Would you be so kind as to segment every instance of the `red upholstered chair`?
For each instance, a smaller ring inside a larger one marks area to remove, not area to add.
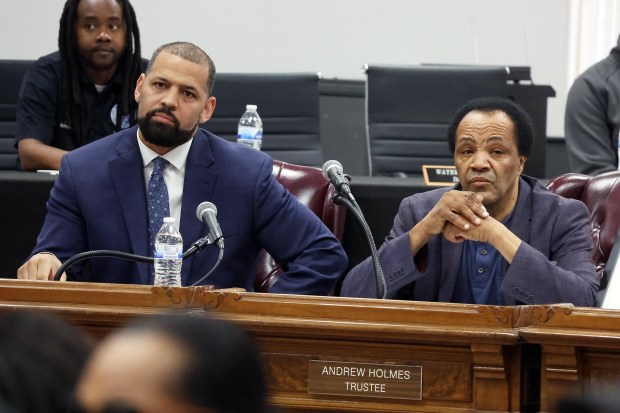
[[[320,168],[297,165],[274,160],[273,169],[273,176],[294,196],[316,214],[338,239],[342,241],[346,216],[346,206],[334,204],[332,200],[335,193],[334,187],[323,175]],[[276,282],[282,270],[264,249],[259,255],[254,287],[256,292],[268,292],[269,288]]]
[[[564,174],[554,179],[547,184],[548,189],[562,196],[581,200],[586,205],[590,212],[591,218],[593,250],[592,256],[598,275],[602,279],[609,257],[620,227],[620,171],[613,171],[593,177],[575,173]]]

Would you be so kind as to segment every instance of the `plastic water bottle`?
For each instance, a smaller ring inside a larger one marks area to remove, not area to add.
[[[156,236],[154,244],[155,248],[155,263],[154,261],[155,276],[154,285],[158,286],[173,287],[181,287],[181,274],[183,251],[183,242],[182,237],[175,224],[175,218],[171,217],[165,217],[163,224]]]
[[[247,145],[259,150],[261,149],[262,141],[263,127],[261,119],[257,112],[257,105],[247,105],[246,110],[240,119],[238,125],[238,129],[237,142]]]

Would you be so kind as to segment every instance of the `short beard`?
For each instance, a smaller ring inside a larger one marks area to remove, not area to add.
[[[194,125],[192,129],[181,129],[179,121],[171,112],[169,108],[163,107],[148,112],[145,116],[138,118],[138,124],[142,135],[146,141],[160,147],[171,148],[179,146],[189,141],[193,136],[197,128],[198,124]],[[152,118],[158,113],[163,113],[171,117],[174,124],[174,126],[153,121]]]
[[[96,48],[91,50],[85,55],[80,52],[81,60],[84,66],[89,67],[97,71],[102,71],[110,69],[118,65],[120,61],[123,56],[123,52],[119,53],[118,51],[114,50],[112,59],[102,63],[98,63],[94,57],[93,57],[96,52]]]

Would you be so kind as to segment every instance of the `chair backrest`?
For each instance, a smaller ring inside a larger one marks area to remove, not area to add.
[[[581,200],[587,207],[590,212],[591,220],[593,249],[592,256],[595,267],[600,279],[603,279],[609,257],[620,228],[620,171],[614,171],[593,177],[575,173],[564,174],[554,179],[547,184],[549,190],[562,196]]]
[[[332,184],[322,175],[322,171],[317,168],[292,164],[274,160],[273,169],[273,176],[294,196],[316,214],[338,239],[342,241],[346,216],[346,208],[333,202],[335,190]],[[270,287],[277,281],[282,270],[279,266],[266,251],[262,250],[259,256],[254,286],[255,291],[268,292]]]
[[[7,170],[15,170],[18,165],[17,161],[18,157],[15,145],[17,103],[22,80],[26,72],[32,64],[33,60],[0,60],[0,169]]]
[[[319,73],[247,74],[218,73],[214,85],[214,95],[217,100],[213,117],[206,123],[201,126],[219,136],[230,141],[236,141],[238,123],[248,103],[258,105],[258,112],[263,123],[263,137],[262,150],[276,159],[300,165],[319,166],[323,164],[323,158],[320,138]]]
[[[466,102],[476,97],[493,96],[506,97],[507,72],[505,68],[499,67],[455,66],[436,66],[430,65],[399,67],[366,65],[366,116],[369,162],[371,175],[414,175],[422,173],[422,165],[453,165],[453,159],[449,149],[446,136],[447,129],[457,109]]]

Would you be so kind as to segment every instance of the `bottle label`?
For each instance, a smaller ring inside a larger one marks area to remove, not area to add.
[[[241,126],[240,127],[239,125],[237,138],[239,139],[254,140],[258,140],[262,139],[262,135],[263,133],[262,129],[253,127]]]
[[[155,244],[155,258],[170,259],[182,259],[183,255],[183,246],[180,244],[176,245],[162,244]]]

